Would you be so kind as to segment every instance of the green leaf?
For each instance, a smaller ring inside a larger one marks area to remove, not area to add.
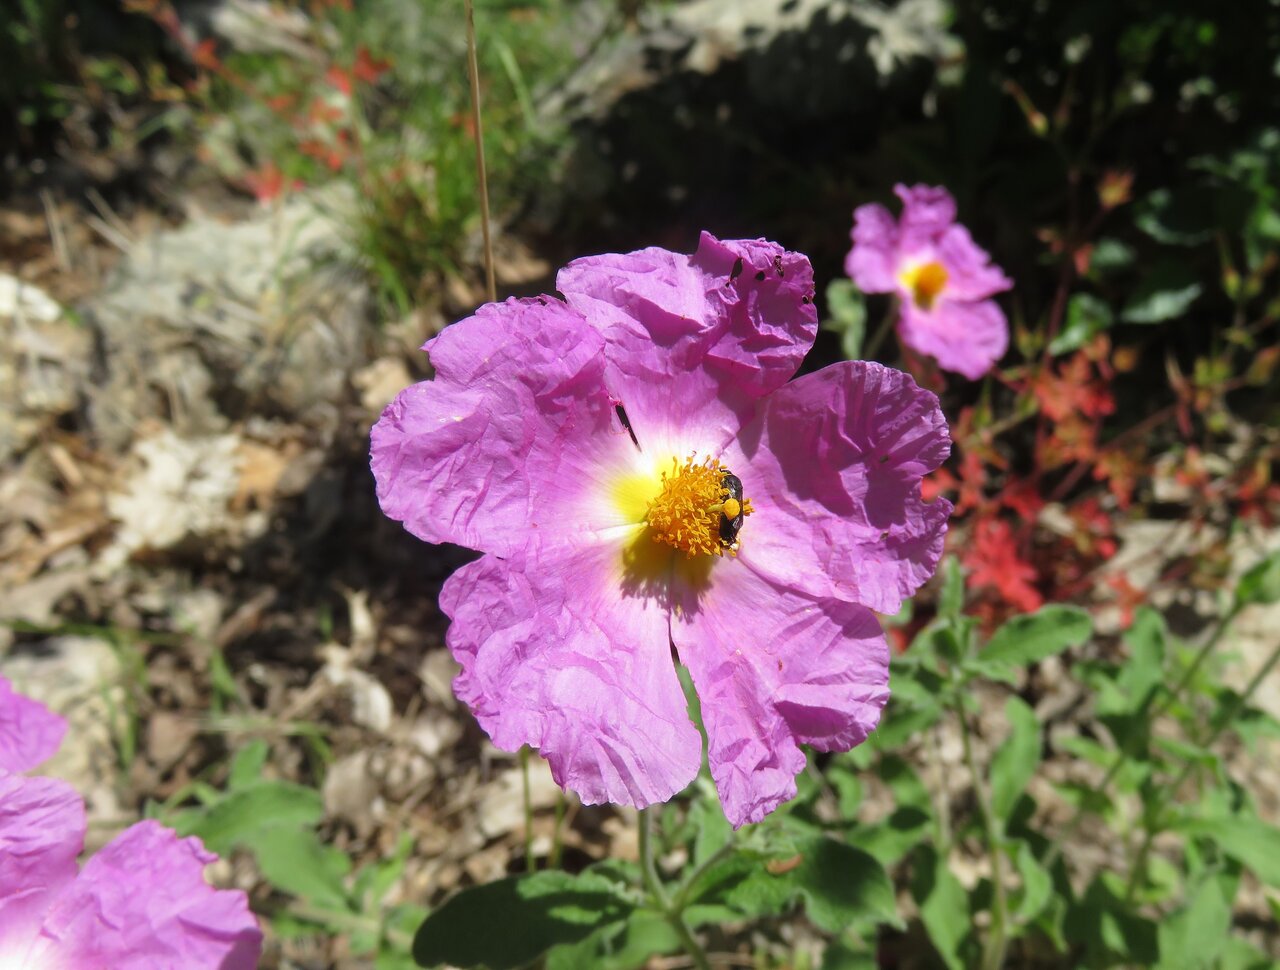
[[[808,918],[820,928],[833,933],[860,922],[902,924],[897,912],[893,886],[885,869],[872,855],[825,836],[797,838],[798,853],[790,859],[774,859],[771,864],[754,863],[745,873],[745,877],[725,895],[725,901],[750,915],[777,914],[793,899],[803,899]]]
[[[1277,550],[1249,569],[1238,582],[1235,592],[1236,603],[1241,607],[1253,604],[1272,604],[1280,600],[1280,550]]]
[[[907,741],[918,737],[940,719],[943,713],[941,705],[935,702],[925,703],[920,706],[913,706],[900,702],[896,703],[891,699],[888,709],[880,724],[871,736],[875,745],[881,750],[892,751]]]
[[[1167,629],[1162,614],[1148,606],[1143,606],[1136,613],[1133,625],[1124,635],[1124,642],[1129,651],[1129,658],[1117,679],[1117,683],[1122,689],[1128,703],[1124,713],[1134,713],[1146,704],[1150,693],[1163,682]]]
[[[878,970],[880,964],[875,953],[868,948],[855,949],[843,941],[834,941],[825,948],[820,970]]]
[[[1131,298],[1121,313],[1122,320],[1129,323],[1152,324],[1175,318],[1183,314],[1202,293],[1203,288],[1193,274],[1178,265],[1162,264],[1154,268],[1140,281]]]
[[[1233,936],[1227,939],[1219,959],[1218,970],[1274,970],[1274,962],[1254,946],[1242,938]]]
[[[865,335],[866,311],[864,297],[851,280],[839,278],[832,281],[826,289],[827,318],[822,325],[823,329],[841,334],[842,355],[849,360],[861,360],[862,347]]]
[[[1216,879],[1209,878],[1203,881],[1196,892],[1183,908],[1165,917],[1160,921],[1157,932],[1160,956],[1159,970],[1190,970],[1212,966],[1223,948],[1228,936],[1232,921],[1231,908]]]
[[[900,806],[893,811],[888,818],[874,824],[857,826],[848,835],[849,843],[868,852],[884,865],[893,865],[901,859],[927,835],[931,818],[930,814],[914,806]]]
[[[1076,963],[1082,966],[1110,966],[1119,963],[1142,966],[1152,966],[1158,957],[1157,927],[1153,922],[1133,912],[1123,898],[1123,891],[1117,892],[1105,873],[1093,880],[1085,891],[1083,899],[1069,910],[1064,928],[1067,941],[1083,948],[1086,957]]]
[[[1006,701],[1005,713],[1011,727],[1011,735],[997,751],[991,762],[991,807],[994,814],[1002,823],[1006,821],[1041,760],[1041,743],[1039,722],[1032,708],[1015,695]]]
[[[1021,897],[1016,906],[1015,914],[1020,922],[1028,922],[1035,919],[1043,911],[1050,901],[1053,889],[1051,876],[1036,858],[1029,844],[1020,841],[1015,859],[1015,866],[1022,880],[1022,888]]]
[[[915,874],[912,891],[920,910],[921,919],[935,948],[950,970],[963,970],[966,965],[962,952],[971,933],[972,925],[968,896],[964,888],[950,871],[945,859],[939,856],[933,846],[922,846],[916,857]]]
[[[652,957],[678,952],[682,946],[680,938],[667,920],[660,914],[644,909],[634,911],[623,923],[609,925],[595,932],[579,943],[555,946],[547,953],[545,970],[578,970],[587,966],[594,970],[632,970],[646,965]]]
[[[1099,239],[1091,252],[1089,267],[1090,273],[1103,273],[1124,268],[1132,264],[1135,257],[1135,253],[1132,247],[1117,239],[1107,237]]]
[[[230,767],[227,787],[232,790],[247,788],[259,783],[269,752],[268,744],[262,740],[255,740],[236,753]]]
[[[948,556],[943,561],[940,571],[943,579],[938,601],[938,615],[949,618],[957,617],[963,612],[965,595],[964,571],[957,556]]]
[[[1092,632],[1091,620],[1084,610],[1072,606],[1050,605],[1033,614],[1014,617],[997,631],[972,664],[977,671],[991,678],[1013,682],[1017,670],[1031,663],[1040,661],[1084,642]]]
[[[344,881],[351,868],[351,861],[345,853],[320,842],[313,830],[276,825],[262,828],[244,835],[239,842],[253,852],[264,877],[276,888],[303,899],[341,910],[350,910]]]
[[[283,781],[269,781],[231,792],[224,798],[207,809],[193,809],[178,813],[172,821],[179,835],[198,835],[210,850],[223,856],[264,828],[304,828],[318,824],[324,812],[320,793],[313,789]]]
[[[711,793],[700,791],[699,796],[694,799],[689,811],[689,818],[695,834],[694,839],[692,861],[695,865],[700,865],[729,842],[733,834],[732,827],[725,816],[718,799]]]
[[[444,963],[462,967],[486,966],[490,970],[507,970],[528,964],[553,946],[578,942],[607,925],[628,919],[634,908],[609,880],[590,874],[574,876],[558,871],[544,871],[501,880],[458,892],[426,918],[416,934],[413,947],[414,958],[420,966],[429,967]]]
[[[1069,353],[1082,347],[1098,334],[1108,329],[1115,319],[1110,307],[1097,297],[1086,293],[1077,293],[1071,297],[1067,307],[1064,327],[1049,345],[1050,353],[1056,355]]]
[[[1263,882],[1272,887],[1280,887],[1280,828],[1269,825],[1257,818],[1236,816],[1194,820],[1182,827],[1190,834],[1206,837],[1216,842],[1222,852],[1253,872]]]
[[[1216,201],[1212,190],[1206,187],[1191,186],[1176,190],[1160,189],[1152,192],[1136,205],[1134,221],[1138,228],[1159,242],[1168,245],[1192,246],[1209,240],[1218,224],[1214,210]]]

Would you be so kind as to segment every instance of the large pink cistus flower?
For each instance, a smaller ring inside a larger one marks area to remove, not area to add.
[[[659,249],[578,259],[559,273],[562,295],[487,305],[425,344],[436,376],[401,392],[372,430],[372,464],[382,509],[420,539],[466,545],[485,554],[450,577],[439,602],[452,621],[446,641],[462,668],[454,687],[499,748],[533,745],[548,759],[555,779],[587,801],[644,806],[668,799],[696,777],[702,750],[673,665],[672,648],[693,676],[709,741],[708,761],[727,816],[735,826],[760,819],[796,791],[795,776],[806,763],[799,744],[840,751],[859,744],[876,725],[888,694],[888,650],[874,610],[891,613],[932,574],[941,551],[950,504],[922,502],[919,481],[948,455],[950,437],[936,399],[905,375],[874,363],[848,362],[790,381],[816,336],[812,272],[807,258],[764,241],[720,241],[705,233],[692,257]]]
[[[867,203],[854,211],[853,246],[846,258],[846,272],[864,293],[897,293],[901,305],[896,329],[903,343],[916,352],[934,357],[942,368],[975,380],[985,374],[1008,348],[1008,323],[993,296],[1010,288],[1012,283],[977,245],[965,227],[956,223],[955,199],[943,188],[920,185],[909,187],[900,184],[894,187],[904,206],[898,221],[884,206]]]
[[[215,890],[203,880],[204,866],[217,858],[192,837],[184,839],[152,820],[132,825],[79,868],[77,860],[83,849],[86,824],[83,800],[70,785],[56,779],[19,775],[15,771],[33,767],[53,753],[47,743],[51,729],[60,738],[66,722],[36,703],[12,691],[9,682],[0,677],[0,762],[15,770],[0,769],[0,970],[254,970],[261,949],[262,935],[241,891]],[[32,734],[12,734],[4,728],[18,722],[37,728]]]

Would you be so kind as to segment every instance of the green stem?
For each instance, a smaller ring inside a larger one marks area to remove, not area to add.
[[[560,868],[563,844],[563,826],[566,809],[566,802],[563,790],[557,788],[557,796],[554,811],[553,838],[548,867],[552,869]]]
[[[862,354],[862,360],[872,360],[898,317],[899,305],[896,297],[892,297],[887,311],[864,348]]]
[[[939,728],[935,725],[929,732],[929,739],[926,750],[929,763],[936,781],[937,803],[935,809],[937,820],[937,832],[939,843],[939,853],[945,858],[950,852],[952,838],[950,824],[950,802],[941,761]]]
[[[999,970],[1004,964],[1008,941],[1007,933],[1009,924],[1008,904],[1004,878],[1003,852],[1000,846],[1000,837],[974,754],[970,733],[962,701],[956,699],[955,710],[958,717],[965,761],[969,771],[980,816],[992,872],[993,901],[992,926],[983,949],[982,970]]]
[[[682,912],[687,904],[689,895],[695,887],[698,880],[711,868],[722,859],[733,852],[735,847],[732,841],[728,841],[713,853],[685,879],[673,902],[673,908]]]
[[[486,280],[486,289],[489,302],[497,302],[496,281],[490,223],[490,209],[484,148],[477,48],[474,20],[473,0],[464,0],[466,25],[467,57],[472,112],[474,120],[474,137],[476,148],[476,162]]]
[[[683,948],[697,970],[711,970],[708,958],[683,919],[682,907],[673,904],[662,883],[657,870],[653,850],[652,830],[658,809],[654,807],[639,810],[639,852],[642,877],[647,891],[679,939]]]
[[[1240,604],[1236,604],[1228,611],[1210,637],[1199,650],[1186,670],[1160,703],[1153,706],[1154,691],[1147,695],[1135,713],[1135,720],[1145,718],[1149,723],[1153,723],[1171,708],[1217,646],[1224,634],[1241,610]],[[1052,843],[1042,862],[1047,871],[1051,869],[1061,855],[1065,845],[1081,824],[1085,813],[1085,806],[1082,800]],[[1104,794],[1129,759],[1129,752],[1121,749],[1094,790]]]
[[[526,871],[530,873],[535,872],[536,864],[533,843],[533,811],[531,794],[529,746],[525,745],[520,748],[519,757],[522,775],[522,790],[524,817],[524,834]]]

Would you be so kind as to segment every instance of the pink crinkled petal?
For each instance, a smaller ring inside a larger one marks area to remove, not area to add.
[[[534,745],[549,762],[556,783],[577,793],[585,804],[612,802],[640,807],[666,800],[689,784],[699,769],[701,744],[690,719],[671,657],[666,591],[627,582],[622,565],[621,542],[575,548],[561,546],[536,557],[483,557],[455,572],[441,591],[440,608],[453,619],[446,640],[463,669],[454,688],[498,747],[512,752],[524,744]]]
[[[867,293],[883,293],[896,291],[901,287],[896,278],[899,260],[898,248],[899,236],[897,222],[886,208],[877,204],[866,204],[854,210],[854,224],[851,235],[854,245],[846,257],[845,270],[860,290]]]
[[[71,970],[75,968],[117,968],[133,970],[253,970],[260,954],[263,935],[242,891],[218,890],[204,882],[204,865],[217,859],[194,836],[183,839],[153,820],[132,825],[88,861],[77,879],[61,891],[43,923],[40,938],[32,954],[35,966]]]
[[[882,613],[892,613],[932,575],[941,554],[951,504],[942,499],[926,504],[920,497],[921,478],[942,464],[950,450],[949,432],[935,395],[919,388],[908,375],[873,362],[844,362],[798,378],[770,397],[761,414],[725,452],[721,459],[739,477],[755,511],[743,525],[739,558],[781,586],[797,589],[816,599],[834,599],[858,603]]]
[[[846,750],[862,742],[875,727],[888,696],[888,647],[875,615],[861,606],[828,599],[814,599],[764,578],[739,561],[725,559],[716,563],[708,583],[678,583],[679,608],[672,617],[672,637],[697,689],[708,740],[708,761],[727,817],[735,827],[757,821],[797,793],[795,777],[805,766],[805,757],[797,745],[804,742],[822,750]]]
[[[66,730],[66,721],[43,705],[14,691],[10,682],[0,675],[0,771],[21,772],[33,769],[57,752]]]
[[[944,292],[947,299],[955,301],[971,301],[982,300],[1011,288],[1012,282],[999,267],[992,264],[989,255],[974,243],[968,229],[959,225],[953,225],[942,234],[937,243],[936,251],[948,274]]]
[[[599,333],[559,300],[542,298],[485,305],[472,317],[451,325],[426,345],[437,375],[405,390],[387,407],[372,431],[371,462],[382,510],[422,540],[450,542],[501,555],[521,549],[538,529],[554,526],[558,532],[588,531],[623,524],[616,508],[596,497],[609,494],[598,482],[635,460],[638,452],[619,420],[604,383],[603,341]]]
[[[906,186],[898,183],[893,190],[904,203],[899,225],[902,252],[909,254],[923,247],[931,246],[956,220],[956,205],[953,197],[945,188],[925,185]]]
[[[24,958],[35,941],[42,918],[57,894],[77,876],[77,857],[83,848],[85,821],[83,800],[69,784],[52,778],[32,778],[0,771],[0,967],[25,966]]]
[[[688,256],[654,248],[623,255],[603,255],[575,260],[559,273],[556,284],[570,305],[582,312],[606,339],[608,386],[625,408],[642,447],[652,452],[677,450],[681,441],[700,440],[718,448],[750,416],[755,401],[786,382],[795,373],[816,335],[812,269],[806,257],[762,240],[721,241],[703,232],[696,254]]]
[[[972,381],[981,378],[1004,355],[1008,344],[1008,325],[1003,312],[993,300],[970,302],[956,301],[944,297],[929,311],[924,311],[911,304],[905,304],[896,329],[904,344],[919,353],[934,357],[942,369],[959,373]]]

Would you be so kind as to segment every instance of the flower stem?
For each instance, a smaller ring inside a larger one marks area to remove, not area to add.
[[[474,20],[473,0],[464,0],[466,25],[467,55],[472,115],[474,120],[474,139],[476,147],[476,164],[486,278],[486,290],[489,302],[497,302],[496,281],[490,223],[490,209],[484,148],[477,48]]]
[[[955,709],[959,722],[964,755],[980,816],[991,867],[993,898],[992,925],[984,947],[981,967],[985,970],[999,970],[1004,964],[1008,941],[1009,914],[1004,876],[1003,852],[997,827],[975,758],[966,714],[961,700],[956,699]]]
[[[563,825],[566,812],[566,802],[563,790],[557,789],[557,795],[554,812],[553,839],[548,865],[549,868],[556,869],[560,867],[563,844]]]
[[[899,305],[896,297],[891,297],[888,309],[869,340],[865,345],[861,355],[863,360],[869,360],[874,359],[876,353],[882,344],[898,315]]]
[[[533,845],[533,811],[531,794],[530,771],[530,758],[528,744],[520,748],[519,754],[522,776],[522,791],[524,818],[524,834],[526,871],[531,873],[535,871],[536,863]]]
[[[652,807],[639,810],[639,836],[638,840],[641,871],[646,889],[679,939],[683,948],[697,970],[710,970],[710,964],[705,953],[692,934],[682,915],[682,901],[677,905],[673,905],[657,871],[653,848],[652,830],[659,808]]]

